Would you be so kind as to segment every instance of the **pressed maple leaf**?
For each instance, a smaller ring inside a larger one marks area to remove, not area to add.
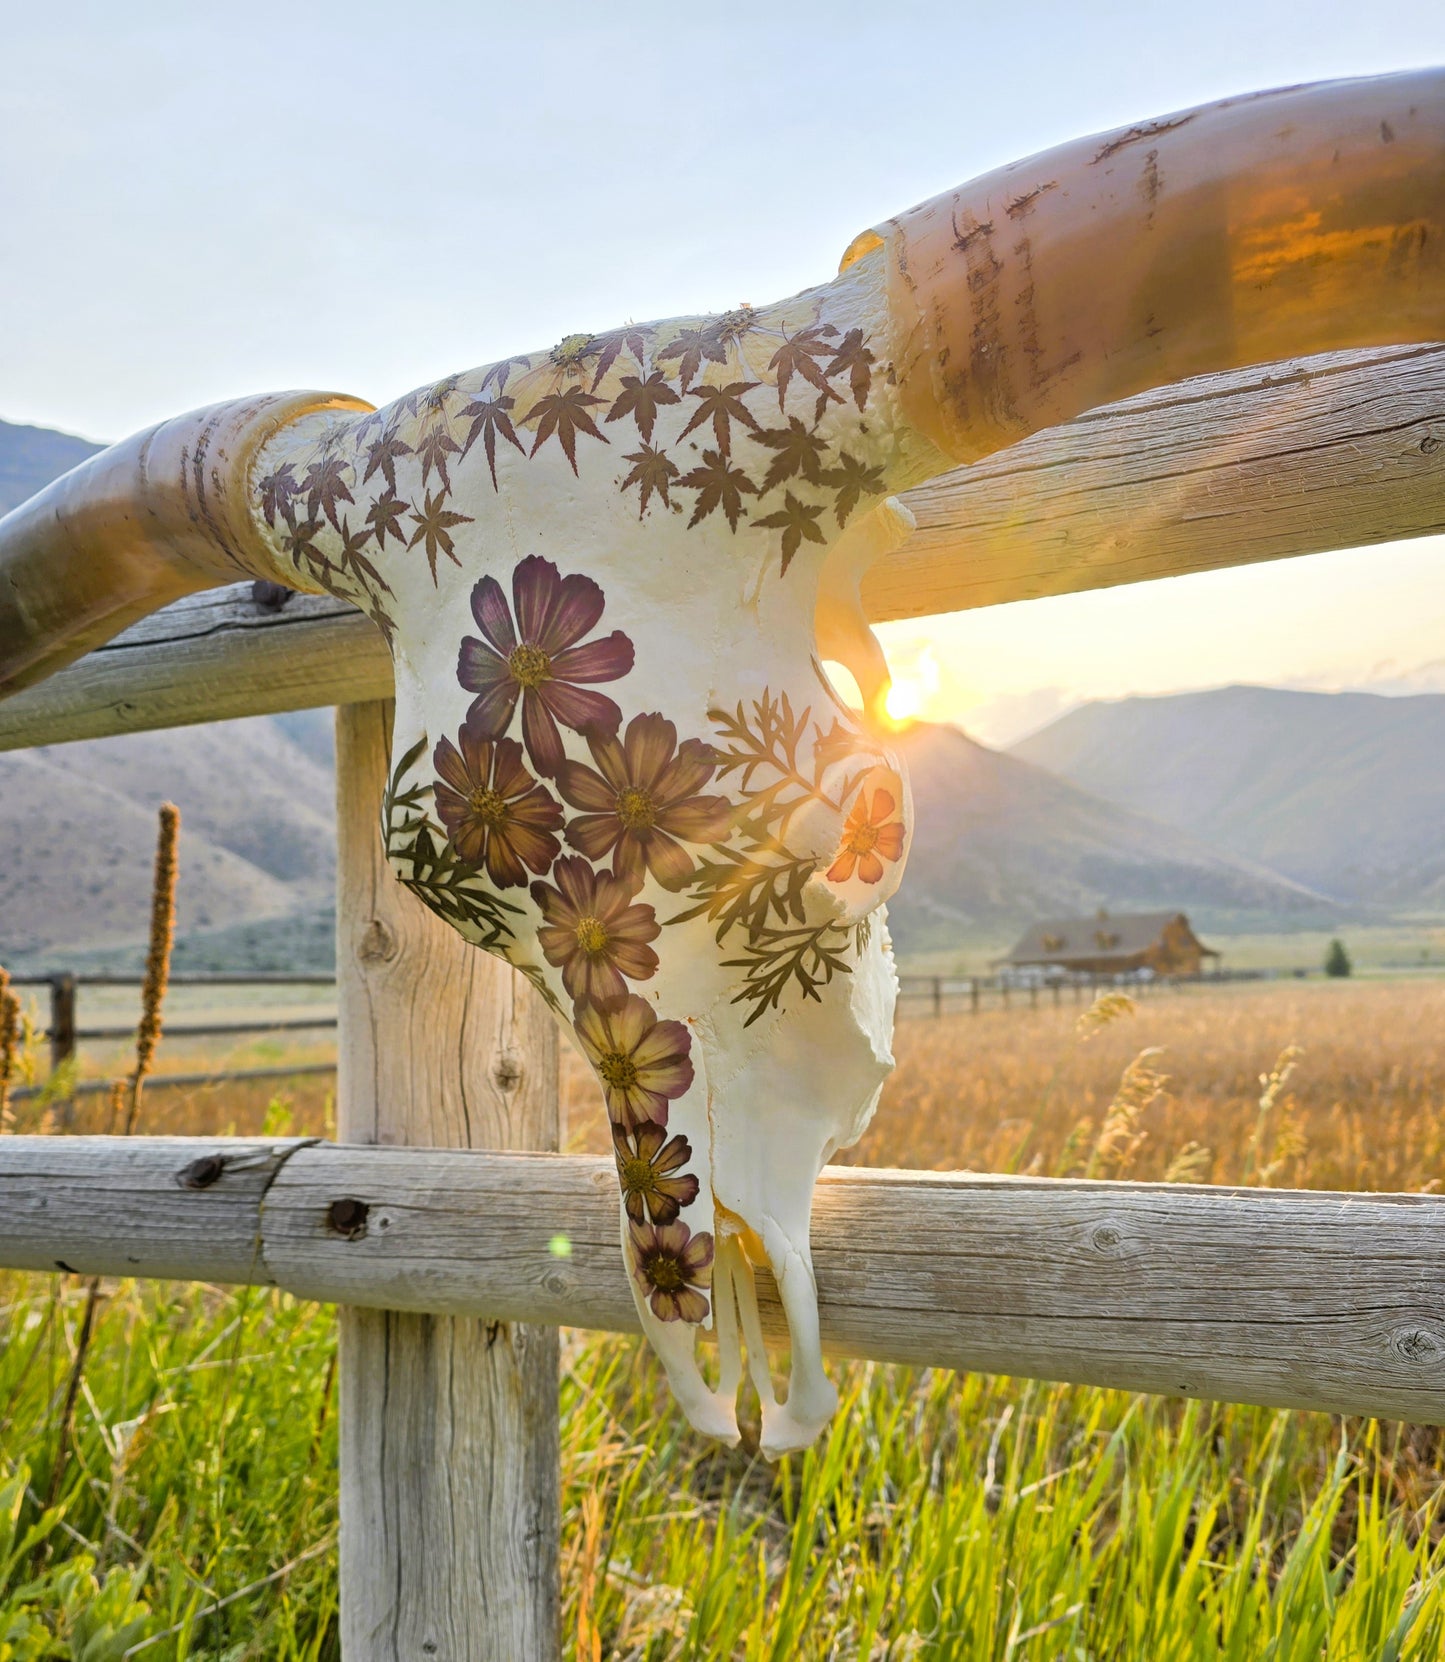
[[[366,544],[374,534],[371,528],[353,532],[349,525],[349,518],[343,514],[340,530],[342,541],[337,567],[344,573],[349,571],[358,578],[365,590],[379,589],[389,594],[393,592],[380,573],[364,552]]]
[[[625,459],[636,464],[621,483],[624,490],[634,485],[640,486],[639,519],[644,515],[651,494],[655,491],[670,508],[669,484],[679,476],[679,469],[664,452],[645,443],[640,452],[626,454]]]
[[[366,522],[370,532],[375,538],[379,549],[384,548],[387,536],[391,536],[404,546],[408,540],[400,522],[402,515],[411,511],[409,504],[392,490],[375,500],[366,515]]]
[[[679,378],[684,391],[688,390],[700,367],[703,360],[725,364],[729,336],[724,335],[716,320],[696,329],[682,328],[676,337],[656,354],[657,362],[680,359]]]
[[[355,503],[346,478],[350,465],[338,455],[324,456],[309,466],[300,488],[307,493],[307,518],[316,519],[322,513],[339,531],[339,503]]]
[[[459,565],[450,531],[457,525],[471,522],[470,517],[445,509],[445,492],[428,493],[422,510],[412,506],[410,512],[418,522],[406,546],[413,548],[420,542],[424,544],[433,581],[436,582],[436,565],[438,552],[444,553],[455,563]]]
[[[734,533],[742,510],[742,495],[757,495],[757,489],[741,469],[730,466],[730,457],[719,451],[703,450],[703,463],[678,479],[681,485],[695,489],[700,492],[688,527],[694,526],[718,508],[722,508]]]
[[[609,442],[596,425],[586,407],[603,404],[604,400],[586,392],[579,386],[540,398],[524,420],[537,422],[536,435],[530,455],[535,456],[545,441],[555,433],[559,440],[575,475],[577,471],[576,440],[578,432],[585,433],[605,443]]]
[[[834,325],[818,324],[799,329],[792,337],[786,337],[769,362],[769,368],[777,370],[777,386],[780,411],[784,409],[786,393],[793,375],[798,374],[817,389],[823,402],[829,399],[842,403],[841,396],[830,387],[819,361],[834,354],[836,350],[830,339],[838,334]]]
[[[862,412],[871,385],[872,366],[876,361],[875,354],[865,345],[862,328],[855,328],[848,331],[838,345],[834,356],[823,372],[830,379],[847,371],[849,384],[858,409]]]
[[[439,474],[445,493],[452,489],[447,469],[448,457],[461,454],[461,449],[444,424],[438,423],[427,430],[417,444],[415,454],[422,464],[422,487],[426,487],[433,469]]]
[[[737,420],[752,432],[758,431],[758,424],[741,400],[743,395],[762,383],[749,381],[738,381],[722,387],[700,385],[690,389],[689,396],[699,399],[699,405],[680,436],[684,437],[711,418],[720,453],[726,456],[730,450],[730,421]]]
[[[625,346],[637,362],[639,369],[643,367],[648,330],[638,326],[630,325],[594,338],[593,344],[599,353],[590,390],[594,392]]]
[[[826,471],[822,481],[836,490],[835,510],[838,524],[842,526],[858,504],[861,497],[881,494],[884,487],[884,471],[882,466],[869,466],[863,461],[846,452],[841,452],[837,468]]]
[[[395,465],[398,460],[412,453],[412,447],[404,441],[393,427],[385,431],[367,448],[367,464],[360,483],[364,486],[380,468],[390,492],[395,492],[397,488]]]
[[[485,373],[479,391],[484,395],[492,385],[500,392],[504,390],[513,366],[519,366],[524,369],[532,368],[530,356],[512,356],[504,359],[490,366]]]
[[[753,523],[760,527],[782,529],[782,572],[786,573],[792,558],[804,540],[825,545],[826,539],[817,521],[822,512],[822,504],[810,505],[800,500],[789,490],[785,495],[784,507],[771,515],[756,519]]]
[[[268,524],[275,527],[279,519],[291,525],[294,520],[292,504],[302,488],[295,475],[294,464],[287,463],[266,476],[259,483],[262,513]]]
[[[515,406],[515,400],[506,394],[492,399],[474,398],[460,413],[460,420],[470,420],[471,425],[462,446],[461,453],[464,457],[482,436],[494,488],[497,489],[496,458],[496,446],[498,434],[525,455],[525,448],[515,430],[509,413]]]
[[[313,518],[298,523],[295,519],[289,520],[287,534],[282,541],[282,549],[299,570],[305,567],[320,582],[332,572],[332,564],[322,550],[316,546],[315,539],[321,528],[321,522]]]
[[[761,488],[764,494],[787,479],[796,476],[815,484],[823,482],[821,459],[827,448],[826,442],[797,417],[791,416],[787,428],[776,428],[759,431],[752,435],[754,442],[767,446],[777,452],[769,466]]]
[[[623,376],[621,383],[621,390],[605,418],[608,423],[631,415],[635,418],[640,435],[646,444],[650,442],[659,406],[679,404],[680,396],[667,382],[661,371],[653,371],[645,380],[632,376]]]

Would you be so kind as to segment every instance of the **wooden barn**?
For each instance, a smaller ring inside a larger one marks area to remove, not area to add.
[[[1124,974],[1146,969],[1160,975],[1196,975],[1202,971],[1206,957],[1217,959],[1221,955],[1198,940],[1185,914],[1175,911],[1117,914],[1101,910],[1092,917],[1045,921],[1032,925],[1008,955],[995,962],[1003,970],[1027,968],[1091,974]]]

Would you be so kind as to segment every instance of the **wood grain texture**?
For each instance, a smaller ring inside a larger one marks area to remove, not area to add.
[[[1086,415],[907,493],[919,526],[899,550],[869,572],[863,586],[864,609],[875,620],[915,617],[1445,532],[1445,346],[1326,356],[1185,382]]]
[[[476,1304],[456,1315],[344,1307],[340,1326],[342,1645],[349,1662],[505,1662],[558,1655],[560,1492],[557,1331],[503,1320]],[[374,701],[338,711],[338,1122],[342,1136],[366,1143],[463,1149],[556,1148],[558,1093],[556,1025],[535,991],[501,961],[469,946],[396,882],[383,860],[378,830],[379,796],[389,768],[390,705]]]
[[[1191,381],[1100,410],[906,494],[919,528],[864,583],[865,610],[879,622],[1445,532],[1445,346],[1328,356]],[[264,613],[242,584],[181,601],[34,688],[0,704],[0,749],[391,695],[390,658],[377,630],[357,611],[326,597],[294,596],[280,612]]]
[[[306,1139],[206,1140],[187,1138],[11,1137],[0,1138],[0,1264],[17,1269],[243,1283],[267,1281],[260,1237],[260,1201],[275,1174]]]
[[[0,703],[0,750],[385,697],[392,691],[391,657],[377,629],[354,606],[327,596],[293,594],[279,610],[269,610],[252,599],[252,584],[241,583],[189,596],[141,622],[50,678]]]
[[[1128,1389],[1445,1423],[1445,1197],[1316,1193],[837,1169],[821,1178],[814,1207],[813,1242],[825,1343],[833,1354],[1091,1383]],[[256,1228],[218,1192],[211,1250],[232,1275],[247,1272],[309,1298],[634,1332],[638,1325],[616,1242],[615,1178],[605,1158],[342,1146],[321,1143],[297,1148],[278,1170],[261,1206],[262,1264],[248,1250]],[[78,1226],[67,1210],[93,1207],[95,1191],[108,1186],[109,1256],[100,1251],[84,1267],[97,1273],[139,1273],[128,1257],[160,1263],[171,1228],[154,1197],[175,1170],[175,1146],[164,1139],[132,1139],[121,1161],[111,1139],[63,1139],[68,1163],[48,1206],[0,1232],[2,1262],[43,1268]],[[0,1198],[46,1186],[54,1139],[0,1138]],[[361,1200],[369,1206],[364,1229],[348,1239],[327,1223],[335,1200]],[[194,1156],[256,1145],[197,1138]],[[781,1333],[777,1307],[764,1296],[767,1325]],[[567,1237],[569,1256],[554,1252],[556,1236]]]

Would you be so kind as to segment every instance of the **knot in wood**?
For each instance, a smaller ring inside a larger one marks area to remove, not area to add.
[[[334,1200],[327,1209],[327,1225],[330,1230],[348,1240],[355,1240],[365,1236],[370,1209],[368,1203],[351,1197]]]
[[[1402,1330],[1395,1335],[1393,1342],[1396,1352],[1405,1359],[1412,1362],[1424,1362],[1436,1360],[1441,1352],[1441,1344],[1435,1335],[1424,1329],[1415,1328]]]
[[[1098,1227],[1092,1233],[1092,1243],[1097,1250],[1104,1252],[1110,1251],[1118,1246],[1121,1240],[1121,1233],[1117,1227],[1105,1224]]]
[[[1430,455],[1434,453],[1440,448],[1442,440],[1432,434],[1428,434],[1421,442],[1419,448],[1423,454]]]
[[[214,1154],[197,1158],[186,1165],[177,1175],[177,1182],[181,1187],[196,1190],[206,1189],[218,1181],[224,1172],[225,1160],[223,1156]]]
[[[396,935],[382,920],[373,918],[368,924],[359,941],[357,948],[357,956],[364,963],[387,963],[397,955],[398,947]]]
[[[282,609],[293,595],[295,591],[279,583],[267,580],[257,580],[252,584],[251,597],[254,604],[264,612],[275,613]]]
[[[512,1055],[504,1054],[495,1061],[492,1070],[492,1078],[498,1089],[504,1092],[513,1091],[521,1082],[523,1075],[522,1067]]]

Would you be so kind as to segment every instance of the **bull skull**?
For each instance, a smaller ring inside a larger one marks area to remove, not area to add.
[[[396,744],[382,827],[396,875],[470,940],[507,958],[546,998],[597,1073],[608,1108],[622,1192],[621,1237],[642,1322],[692,1423],[731,1442],[744,1344],[763,1406],[762,1447],[772,1455],[812,1440],[837,1402],[823,1369],[808,1224],[817,1173],[865,1127],[889,1067],[895,984],[883,908],[905,861],[912,817],[903,763],[876,719],[887,671],[859,607],[859,580],[912,523],[892,494],[1102,403],[1202,372],[1329,349],[1445,337],[1445,79],[1419,74],[1233,101],[1062,148],[922,205],[855,240],[833,282],[776,305],[587,334],[437,383],[384,409],[319,394],[257,399],[180,418],[103,453],[16,511],[0,527],[0,688],[18,689],[179,594],[244,574],[346,597],[373,617],[395,656]],[[753,1270],[766,1264],[777,1279],[793,1357],[785,1398],[775,1394],[757,1316]],[[866,696],[861,718],[835,698],[822,657],[848,663]],[[720,1341],[715,1383],[694,1355],[698,1328],[711,1325]]]

